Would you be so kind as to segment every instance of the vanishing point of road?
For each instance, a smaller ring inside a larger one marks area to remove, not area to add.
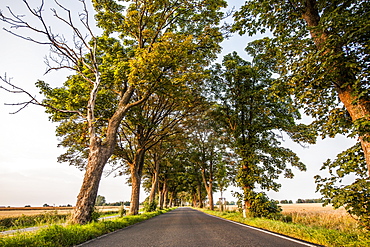
[[[251,247],[291,247],[316,246],[316,245],[269,232],[212,216],[190,208],[179,208],[177,209],[115,232],[82,244],[79,246],[86,247],[120,247],[118,246],[143,247],[156,246],[160,247],[173,246],[180,247],[185,246],[189,247],[198,246],[205,246],[214,247],[223,246],[238,247],[236,246]]]

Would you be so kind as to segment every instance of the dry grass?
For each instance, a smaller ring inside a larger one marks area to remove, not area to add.
[[[279,204],[282,208],[284,213],[295,212],[310,212],[327,213],[346,214],[347,214],[344,208],[340,208],[336,210],[330,205],[323,207],[322,205],[324,204],[320,203],[299,203],[297,204]]]
[[[322,207],[322,204],[318,203],[311,204],[285,204],[281,205],[283,210],[283,214],[292,218],[292,222],[295,223],[306,225],[314,227],[324,227],[328,229],[332,229],[342,231],[354,230],[358,228],[358,222],[354,219],[342,208],[336,210],[331,206]]]

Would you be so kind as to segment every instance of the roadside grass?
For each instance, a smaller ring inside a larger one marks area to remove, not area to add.
[[[51,212],[47,212],[42,214],[34,215],[23,215],[15,217],[6,217],[0,218],[0,231],[2,231],[18,229],[36,226],[39,226],[49,224],[57,224],[65,222],[69,215],[65,214],[58,214],[56,213],[58,212],[55,211]]]
[[[286,215],[281,219],[284,221],[277,220],[273,220],[262,218],[243,218],[241,213],[237,212],[226,212],[214,211],[202,209],[197,209],[206,213],[230,220],[278,233],[310,242],[321,245],[328,246],[370,246],[370,232],[360,228],[355,224],[351,223],[343,224],[343,218],[328,217],[325,221],[324,216],[318,216],[317,214],[311,213],[299,215],[297,213],[294,215]]]
[[[60,214],[56,211],[52,211],[50,212],[46,212],[41,214],[33,215],[25,215],[8,217],[4,217],[0,218],[0,231],[14,230],[19,229],[38,226],[57,224],[61,224],[66,222],[70,214]],[[97,211],[96,217],[117,215],[119,213],[116,211],[108,211],[102,212],[98,210]]]
[[[5,247],[17,246],[18,247],[56,247],[73,246],[87,241],[100,236],[126,227],[148,219],[174,209],[172,208],[168,209],[145,213],[133,216],[126,216],[119,218],[90,223],[85,225],[69,225],[65,226],[59,225],[53,225],[46,228],[39,229],[38,231],[29,233],[17,233],[13,235],[0,237],[0,246]]]

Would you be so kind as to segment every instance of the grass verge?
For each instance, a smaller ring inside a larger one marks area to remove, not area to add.
[[[37,226],[49,225],[56,224],[60,224],[65,223],[68,218],[71,214],[60,214],[56,211],[52,211],[50,212],[46,212],[41,214],[33,215],[25,215],[9,217],[4,217],[0,218],[0,231],[14,230],[19,229]],[[119,213],[116,211],[110,211],[102,212],[96,211],[96,218],[116,215]]]
[[[66,226],[56,225],[41,229],[35,232],[29,233],[20,233],[10,236],[5,236],[0,238],[0,246],[5,247],[15,246],[22,247],[41,247],[39,246],[48,247],[58,247],[73,246],[87,241],[97,237],[145,220],[169,211],[173,209],[167,209],[158,211],[140,214],[141,215],[130,216],[97,222],[84,225],[70,225]]]
[[[230,220],[271,231],[307,241],[317,244],[327,246],[352,246],[370,246],[370,234],[367,230],[355,229],[344,231],[333,229],[329,229],[322,227],[315,227],[294,223],[290,223],[262,218],[243,218],[240,212],[226,212],[214,211],[202,209],[197,209],[206,213]]]

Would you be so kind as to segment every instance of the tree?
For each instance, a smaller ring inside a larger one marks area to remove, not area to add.
[[[130,214],[137,214],[139,209],[139,195],[142,175],[147,151],[153,148],[163,140],[168,137],[179,131],[178,126],[201,105],[201,99],[197,94],[196,90],[189,88],[178,86],[172,90],[170,89],[164,89],[165,92],[153,94],[144,104],[135,108],[126,118],[122,123],[119,133],[120,139],[117,152],[115,153],[114,158],[123,159],[123,166],[128,165],[128,169],[130,173],[130,180],[132,188]],[[188,84],[192,83],[189,79]]]
[[[369,1],[355,0],[320,1],[316,0],[288,1],[261,1],[253,0],[247,2],[235,15],[235,21],[234,30],[243,35],[246,31],[250,35],[268,30],[272,33],[273,37],[254,42],[259,48],[256,52],[275,59],[275,63],[270,66],[280,75],[278,88],[286,87],[290,89],[297,104],[305,109],[305,113],[315,118],[314,124],[321,133],[323,137],[327,136],[332,137],[339,133],[351,133],[351,136],[358,136],[367,165],[368,177],[370,173],[370,144],[369,140],[370,112],[369,89],[368,85],[369,77],[369,69],[370,5]]]
[[[54,1],[60,10],[66,14],[66,19],[59,15],[57,10],[51,9],[54,16],[72,30],[75,42],[69,46],[63,35],[55,34],[48,26],[43,16],[43,1],[40,8],[33,10],[25,0],[29,11],[39,22],[40,26],[30,26],[24,16],[16,15],[11,11],[8,17],[1,13],[1,20],[13,26],[30,30],[43,35],[46,41],[26,37],[22,37],[37,43],[51,45],[51,61],[57,62],[54,68],[51,64],[49,70],[67,68],[75,71],[76,75],[71,76],[61,88],[52,88],[44,82],[38,82],[38,86],[46,98],[42,103],[33,96],[2,78],[12,89],[5,89],[11,92],[24,92],[30,97],[30,101],[23,104],[21,109],[30,104],[42,105],[47,108],[52,120],[61,123],[57,130],[57,134],[63,137],[61,145],[70,148],[60,160],[67,160],[85,169],[85,174],[71,222],[82,224],[90,221],[103,169],[114,151],[116,144],[117,131],[122,120],[130,109],[146,101],[153,92],[165,85],[180,85],[187,82],[187,77],[198,77],[203,66],[216,57],[214,53],[220,49],[218,43],[223,39],[218,26],[222,14],[219,9],[225,6],[225,2],[220,0],[208,1],[173,1],[131,2],[128,9],[112,0],[98,0],[92,1],[97,12],[98,26],[105,30],[101,38],[94,35],[90,25],[85,1],[81,0],[84,7],[80,20],[88,35],[84,35],[74,24],[71,11]],[[118,32],[119,39],[108,37],[114,32]]]
[[[244,209],[253,211],[253,207],[257,206],[256,202],[267,202],[265,196],[255,192],[257,185],[262,189],[278,191],[280,185],[275,181],[283,171],[285,177],[292,178],[293,174],[288,165],[305,171],[305,167],[294,152],[289,149],[282,147],[279,132],[286,132],[293,140],[303,142],[312,142],[314,139],[303,125],[296,125],[295,120],[301,116],[291,105],[291,98],[283,93],[279,95],[275,94],[272,85],[273,80],[264,60],[255,59],[254,64],[242,60],[235,52],[224,57],[222,65],[216,64],[212,69],[212,74],[209,83],[214,93],[215,100],[218,104],[218,109],[215,114],[217,120],[227,134],[229,147],[237,154],[239,166],[236,182],[243,190],[242,200]],[[262,201],[258,199],[263,197]]]
[[[323,178],[318,175],[315,178],[317,185],[317,189],[323,196],[323,200],[316,200],[319,202],[324,202],[324,205],[332,204],[334,208],[344,207],[354,218],[358,220],[359,224],[368,229],[370,229],[370,181],[366,176],[366,169],[367,171],[366,163],[361,146],[358,142],[357,144],[345,151],[339,154],[335,160],[327,160],[323,165],[322,170],[328,170],[330,177],[328,178]],[[343,183],[343,180],[348,181],[354,181],[351,183]]]
[[[71,11],[67,9],[55,1],[58,9],[50,9],[55,18],[63,23],[72,31],[74,40],[73,44],[69,44],[65,39],[63,35],[55,34],[47,24],[43,16],[44,6],[43,0],[40,8],[34,9],[29,5],[27,1],[24,1],[31,15],[35,17],[39,25],[32,26],[26,21],[25,16],[16,15],[10,10],[10,16],[0,15],[1,20],[17,28],[24,28],[33,31],[38,34],[42,34],[45,40],[37,40],[29,37],[25,37],[19,34],[14,34],[33,42],[50,45],[51,54],[50,58],[55,65],[49,64],[48,71],[64,68],[70,69],[76,72],[75,76],[67,82],[72,81],[77,78],[83,81],[82,86],[79,90],[84,93],[84,106],[73,104],[77,101],[70,100],[71,97],[65,97],[67,92],[62,89],[51,89],[47,84],[40,82],[37,84],[43,93],[48,98],[44,102],[40,102],[34,97],[22,89],[3,80],[19,92],[25,93],[30,97],[30,101],[25,103],[19,104],[23,107],[21,109],[30,104],[40,105],[46,107],[49,113],[54,113],[54,121],[62,116],[71,116],[83,123],[86,129],[89,151],[87,156],[88,162],[83,183],[80,192],[72,219],[73,222],[82,224],[90,221],[97,193],[99,183],[104,166],[114,148],[115,142],[115,133],[119,123],[125,113],[133,106],[142,102],[130,102],[131,97],[135,89],[134,86],[129,86],[120,92],[119,106],[114,115],[110,118],[104,142],[99,136],[97,132],[96,117],[96,103],[98,95],[102,82],[100,60],[102,56],[98,51],[99,38],[95,36],[90,26],[89,14],[86,7],[85,1],[80,1],[83,5],[83,12],[79,15],[80,21],[88,35],[84,35],[82,30],[78,29],[73,20]],[[59,12],[68,15],[65,19]],[[72,95],[75,99],[77,95]]]
[[[221,141],[220,134],[216,131],[217,125],[212,117],[212,109],[207,110],[195,120],[193,125],[189,126],[187,131],[189,137],[188,142],[189,156],[189,160],[197,171],[201,174],[202,183],[207,193],[210,210],[214,210],[214,204],[213,193],[220,184],[222,194],[222,191],[227,185],[225,164],[222,160],[225,153],[222,151],[226,148]]]
[[[273,38],[267,38],[254,42],[256,53],[263,54],[274,61],[270,66],[280,77],[276,84],[276,89],[285,88],[290,90],[298,107],[304,108],[306,114],[314,118],[312,125],[321,133],[322,137],[333,137],[337,134],[349,134],[349,137],[357,137],[359,143],[338,155],[336,161],[327,161],[321,169],[328,169],[331,177],[327,178],[316,177],[317,188],[324,196],[326,203],[334,203],[336,207],[346,206],[348,210],[361,219],[368,217],[367,207],[369,199],[370,151],[369,134],[370,118],[369,83],[370,53],[369,47],[370,29],[370,2],[361,0],[331,1],[305,0],[303,1],[248,1],[235,15],[236,24],[233,28],[241,34],[248,32],[250,36],[258,31],[262,32],[267,29],[273,34]],[[343,180],[349,174],[356,174],[352,184],[348,185],[341,184]],[[357,156],[364,156],[363,160]],[[342,161],[348,161],[347,165]]]
[[[106,200],[104,196],[98,195],[96,199],[95,206],[104,206],[106,204]]]

